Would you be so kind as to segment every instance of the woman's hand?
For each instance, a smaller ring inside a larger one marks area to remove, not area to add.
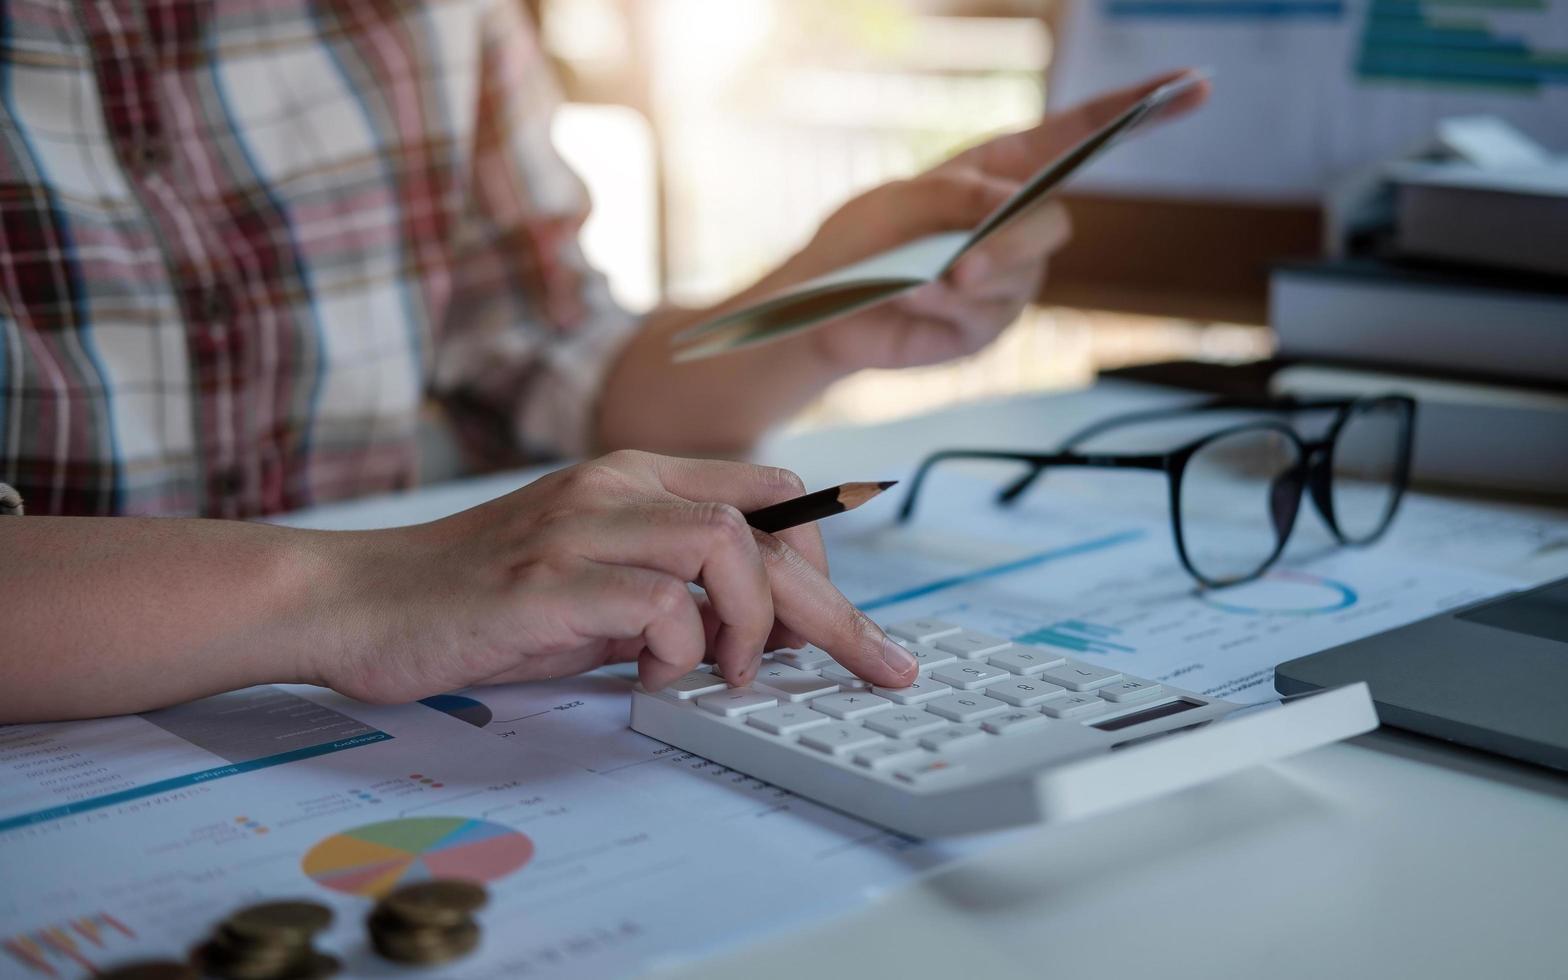
[[[355,536],[351,569],[363,629],[317,667],[318,681],[355,698],[381,702],[406,701],[477,683],[547,679],[635,659],[644,686],[657,690],[708,659],[735,685],[751,682],[764,649],[814,642],[853,672],[879,685],[904,686],[918,673],[914,660],[844,598],[828,580],[823,545],[814,526],[798,528],[775,536],[751,530],[741,513],[801,494],[801,480],[789,471],[740,463],[690,460],[624,451],[566,469],[482,506],[430,524]],[[705,597],[692,592],[687,583],[703,586]]]
[[[805,248],[747,291],[702,314],[671,310],[655,316],[627,345],[614,365],[599,406],[595,432],[603,445],[713,454],[743,450],[765,431],[802,407],[833,381],[862,368],[896,368],[934,363],[979,351],[1009,325],[1038,293],[1047,257],[1066,242],[1069,232],[1065,210],[1049,202],[998,231],[959,261],[942,280],[838,320],[823,328],[709,360],[671,364],[671,336],[694,322],[735,309],[817,276],[929,234],[974,228],[1039,169],[1155,89],[1184,73],[1177,72],[1109,93],[1071,109],[1049,115],[1035,127],[983,143],[914,178],[879,186],[848,202],[827,219]],[[1207,85],[1197,85],[1165,110],[1167,115],[1189,111],[1207,98]]]
[[[914,179],[882,185],[852,200],[828,218],[814,238],[778,275],[785,282],[802,281],[925,235],[974,228],[1048,162],[1056,158],[1158,88],[1186,74],[1175,72],[1106,94],[1065,111],[1049,115],[1031,129],[1000,136],[960,154]],[[1054,201],[1035,208],[965,255],[943,279],[806,335],[833,368],[842,373],[864,368],[896,368],[934,363],[977,352],[1014,321],[1040,290],[1048,256],[1067,243],[1071,233],[1066,210]],[[1171,115],[1189,111],[1207,98],[1207,84],[1197,86],[1165,110]]]

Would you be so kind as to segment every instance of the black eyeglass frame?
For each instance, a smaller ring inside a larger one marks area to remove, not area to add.
[[[927,456],[915,471],[897,518],[899,524],[909,522],[928,472],[939,462],[961,459],[1023,462],[1030,470],[998,492],[997,504],[1011,506],[1050,467],[1082,467],[1160,471],[1167,475],[1173,535],[1179,560],[1191,576],[1208,588],[1222,588],[1255,580],[1266,572],[1281,556],[1293,531],[1303,495],[1309,492],[1316,510],[1339,545],[1360,547],[1372,544],[1387,531],[1408,488],[1417,402],[1409,396],[1389,394],[1369,397],[1271,400],[1216,399],[1196,404],[1128,413],[1097,422],[1069,436],[1056,453],[1035,453],[1007,450],[941,450]],[[1288,504],[1288,513],[1273,512],[1276,542],[1272,552],[1249,574],[1221,579],[1202,574],[1189,558],[1181,517],[1182,478],[1193,456],[1212,443],[1244,432],[1273,431],[1289,441],[1296,451],[1296,465],[1276,479],[1291,477],[1295,489],[1282,499]],[[1335,516],[1332,495],[1333,454],[1341,432],[1358,414],[1394,406],[1402,419],[1389,502],[1380,522],[1371,532],[1355,538],[1345,533]],[[1165,453],[1079,453],[1070,448],[1110,430],[1128,425],[1167,420],[1180,415],[1217,411],[1245,411],[1289,415],[1314,411],[1335,411],[1337,415],[1321,437],[1309,440],[1285,422],[1263,419],[1222,428]]]

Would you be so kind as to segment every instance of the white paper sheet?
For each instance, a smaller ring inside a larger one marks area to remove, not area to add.
[[[1164,478],[1158,473],[1052,472],[1013,510],[994,506],[994,493],[1005,481],[963,475],[934,478],[910,526],[891,523],[892,505],[823,525],[836,582],[848,596],[882,623],[928,615],[1215,696],[1248,703],[1273,699],[1272,668],[1286,660],[1394,627],[1466,603],[1568,572],[1568,520],[1545,512],[1478,506],[1410,496],[1385,540],[1367,549],[1336,547],[1314,512],[1304,507],[1285,558],[1259,582],[1220,590],[1202,590],[1179,565],[1171,535]]]
[[[945,860],[993,845],[1000,836],[937,844],[907,841],[627,730],[626,673],[606,672],[542,685],[471,689],[405,707],[365,707],[310,688],[260,689],[145,716],[0,729],[0,976],[65,977],[134,958],[182,954],[232,907],[289,895],[327,901],[339,916],[321,946],[346,958],[353,975],[397,975],[366,952],[362,924],[373,891],[402,875],[472,873],[491,878],[485,944],[474,957],[422,976],[623,976],[676,956],[691,957],[855,909],[873,892],[900,884]],[[1169,537],[1163,481],[1156,473],[1053,473],[1013,512],[991,506],[996,483],[967,475],[938,477],[910,528],[891,526],[892,499],[824,524],[837,582],[882,622],[927,613],[1243,702],[1268,699],[1273,664],[1483,596],[1568,572],[1568,521],[1547,514],[1410,498],[1387,541],[1369,550],[1335,549],[1309,512],[1279,573],[1254,586],[1200,594],[1177,564]],[[431,818],[451,821],[435,840],[426,824],[375,825]]]
[[[327,902],[338,918],[320,946],[346,959],[350,976],[397,974],[366,951],[362,923],[376,890],[429,874],[490,877],[484,945],[476,955],[422,977],[570,977],[626,975],[670,958],[695,956],[857,908],[872,894],[985,842],[939,847],[888,834],[627,730],[628,678],[600,674],[544,685],[488,689],[423,705],[370,707],[304,688],[259,688],[158,713],[88,722],[0,727],[0,977],[68,977],[136,958],[183,955],[226,912],[245,903],[292,896]]]

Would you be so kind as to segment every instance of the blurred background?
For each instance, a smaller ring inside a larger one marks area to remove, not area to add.
[[[1096,160],[1062,195],[1074,223],[1073,241],[1052,259],[1040,301],[988,350],[955,365],[896,373],[865,372],[836,386],[799,419],[798,426],[874,421],[986,396],[1084,385],[1111,368],[1172,384],[1175,370],[1217,376],[1228,365],[1283,357],[1228,373],[1245,376],[1305,357],[1335,364],[1488,373],[1492,380],[1542,379],[1540,345],[1516,314],[1522,303],[1556,319],[1566,265],[1560,241],[1568,178],[1568,0],[526,0],[569,102],[556,122],[556,144],[587,182],[596,206],[584,243],[628,308],[708,303],[745,286],[804,243],[826,214],[862,188],[912,174],[989,134],[1030,126],[1046,112],[1178,66],[1202,66],[1215,77],[1210,104],[1178,124],[1152,128]]]
[[[990,134],[1031,125],[1045,112],[1054,42],[1050,6],[1038,0],[528,0],[569,102],[556,123],[556,144],[589,186],[595,205],[584,243],[624,305],[642,311],[659,303],[702,304],[741,289],[804,243],[825,215],[859,190],[917,171]],[[864,372],[832,389],[796,423],[803,426],[884,419],[964,400],[1024,390],[1085,386],[1100,369],[1180,358],[1234,362],[1268,355],[1271,345],[1266,329],[1199,316],[1159,316],[1095,309],[1091,299],[1071,307],[1044,303],[1028,311],[998,343],[966,361],[912,372]]]

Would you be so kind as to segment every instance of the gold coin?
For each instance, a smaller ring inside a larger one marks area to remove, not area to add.
[[[240,909],[225,920],[222,929],[234,936],[255,939],[271,939],[308,940],[310,936],[326,928],[331,923],[333,916],[331,909],[318,903],[303,901],[279,901],[259,904]]]
[[[340,971],[341,963],[337,958],[308,948],[286,950],[282,956],[278,950],[266,946],[236,949],[215,942],[199,947],[192,958],[202,974],[229,980],[321,980]]]
[[[481,935],[477,924],[469,922],[450,927],[401,930],[375,929],[371,932],[372,945],[380,955],[395,962],[428,965],[449,961],[468,954],[477,947]]]
[[[487,903],[487,893],[483,887],[468,881],[447,879],[419,882],[401,887],[385,896],[380,903],[381,907],[412,923],[436,925],[458,924]]]

